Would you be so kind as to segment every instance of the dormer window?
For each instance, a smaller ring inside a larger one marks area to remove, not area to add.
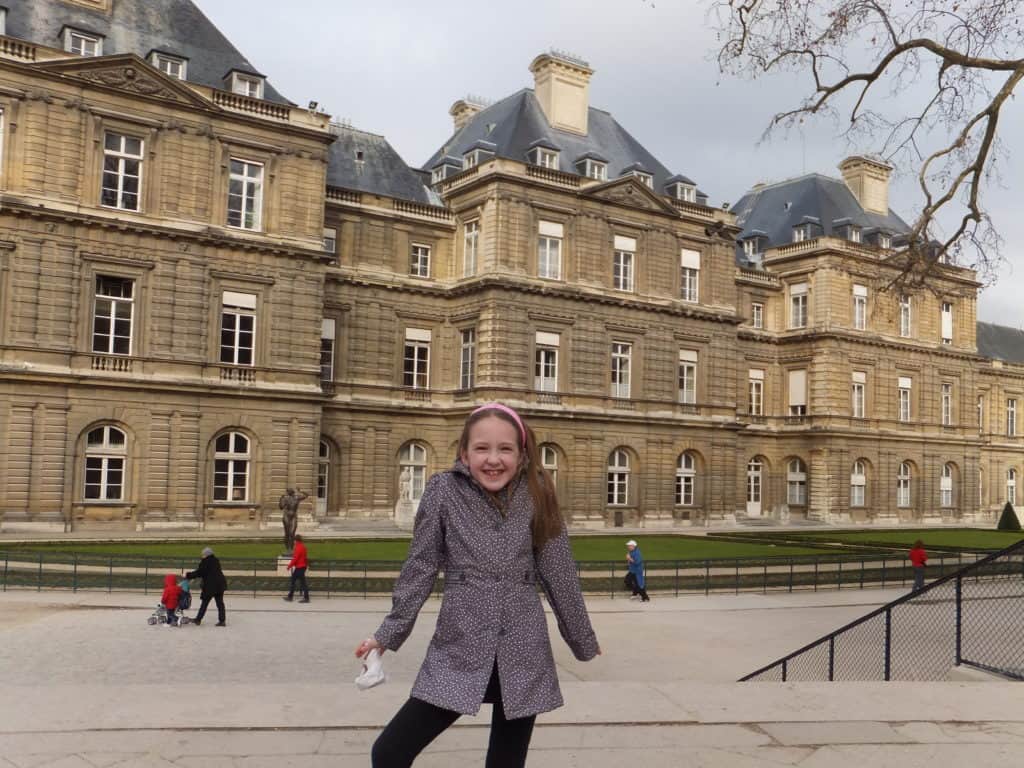
[[[102,55],[102,45],[103,39],[101,36],[80,31],[69,28],[65,28],[64,35],[64,46],[65,50],[71,53],[85,57],[94,57]]]
[[[442,165],[434,168],[431,173],[431,183],[436,184],[445,178],[446,172],[446,166]]]
[[[462,161],[458,158],[446,155],[444,155],[431,170],[431,184],[435,185],[447,178],[460,172],[463,168]]]
[[[0,7],[0,35],[6,35],[6,21],[7,9]]]
[[[793,242],[802,242],[811,238],[810,228],[810,224],[801,224],[793,227]]]
[[[891,249],[892,245],[892,240],[891,236],[887,233],[880,233],[878,239],[879,247],[886,250]]]
[[[264,78],[257,75],[245,74],[238,72],[232,72],[231,81],[231,92],[239,95],[262,100],[264,91]]]
[[[696,203],[697,199],[697,192],[696,185],[684,177],[676,176],[669,180],[667,186],[667,192],[669,196],[681,201],[692,203]]]
[[[588,159],[585,163],[585,176],[596,180],[603,181],[607,180],[607,164],[605,163]]]
[[[153,51],[150,56],[150,63],[156,68],[173,79],[185,80],[187,76],[187,61],[182,58],[159,52]]]
[[[538,148],[536,152],[537,156],[536,164],[542,167],[557,170],[559,169],[559,152],[550,149]]]
[[[478,165],[479,159],[477,150],[474,150],[467,153],[463,156],[463,170],[472,168]]]
[[[751,261],[756,261],[759,254],[758,247],[758,238],[749,238],[743,241],[743,250],[746,258]]]
[[[475,167],[489,160],[494,157],[496,150],[496,145],[486,140],[478,140],[472,145],[468,151],[463,154],[463,159],[462,166],[463,170]]]
[[[648,173],[640,171],[633,171],[632,174],[637,179],[646,186],[653,189],[653,176]]]

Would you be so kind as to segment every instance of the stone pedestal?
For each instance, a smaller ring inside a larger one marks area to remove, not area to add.
[[[418,505],[414,501],[408,500],[400,500],[395,506],[395,523],[398,528],[402,530],[412,530],[414,526],[415,517]]]

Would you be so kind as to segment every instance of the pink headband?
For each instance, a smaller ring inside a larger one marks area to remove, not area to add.
[[[471,412],[470,417],[483,411],[490,410],[497,410],[511,416],[518,428],[524,449],[526,446],[526,431],[520,416],[511,408],[503,404],[495,402],[491,402],[483,405]]]

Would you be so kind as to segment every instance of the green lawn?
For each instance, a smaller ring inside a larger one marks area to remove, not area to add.
[[[680,536],[650,535],[639,539],[644,557],[648,560],[673,560],[727,558],[756,558],[795,555],[822,554],[822,547],[811,544],[805,546],[755,542],[720,541],[697,536]],[[24,544],[5,548],[19,551],[72,552],[83,555],[107,555],[164,557],[198,561],[203,543],[194,541],[140,542],[60,542]],[[408,539],[370,540],[318,540],[309,536],[306,540],[312,560],[403,561],[408,549]],[[572,547],[576,559],[582,561],[622,561],[625,557],[625,537],[589,536],[572,536]],[[213,542],[213,549],[220,558],[274,558],[282,552],[282,545],[276,541],[254,540]]]
[[[870,530],[815,532],[783,532],[739,534],[761,541],[782,540],[787,542],[828,543],[841,543],[863,546],[884,546],[909,547],[918,539],[922,540],[926,547],[972,550],[980,549],[999,550],[1024,539],[1024,532],[1007,532],[979,529],[907,529],[903,530]]]

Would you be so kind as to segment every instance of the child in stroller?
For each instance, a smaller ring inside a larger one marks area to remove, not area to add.
[[[164,578],[164,588],[161,598],[156,610],[147,622],[152,625],[161,623],[167,626],[180,626],[190,621],[183,613],[190,607],[191,597],[188,581],[184,579],[179,583],[177,577],[173,574],[166,574]]]

